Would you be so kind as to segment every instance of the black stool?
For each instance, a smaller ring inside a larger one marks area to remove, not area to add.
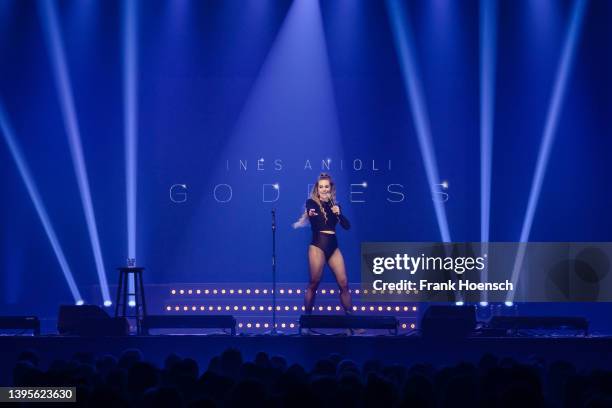
[[[117,291],[117,297],[115,311],[115,317],[135,318],[138,335],[146,334],[142,324],[143,320],[147,315],[143,281],[143,274],[144,268],[140,267],[118,267],[119,275],[119,281]],[[135,300],[134,314],[127,314],[127,308],[129,296],[134,296]],[[134,293],[129,293],[128,277],[134,275]]]

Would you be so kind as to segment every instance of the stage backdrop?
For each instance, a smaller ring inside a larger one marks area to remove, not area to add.
[[[337,185],[339,205],[354,227],[337,232],[351,282],[359,281],[359,243],[367,241],[441,241],[445,235],[453,241],[481,241],[481,55],[479,2],[425,1],[403,3],[362,1],[222,1],[146,1],[129,10],[124,2],[52,2],[52,11],[33,1],[0,1],[0,87],[4,134],[9,127],[44,207],[79,289],[100,283],[77,174],[85,168],[101,256],[109,284],[116,281],[115,267],[125,264],[128,253],[127,198],[131,191],[136,197],[135,262],[147,268],[147,283],[192,282],[267,282],[271,280],[271,209],[276,209],[278,281],[306,283],[310,229],[290,226],[299,218],[310,187],[322,170],[331,174]],[[497,11],[492,109],[490,241],[519,241],[574,9],[573,1],[547,2],[501,2]],[[549,156],[529,236],[530,241],[610,241],[612,197],[609,180],[612,151],[612,83],[610,3],[598,1],[587,5],[569,66]],[[74,301],[19,167],[5,136],[0,146],[0,260],[3,309],[21,312],[54,314],[58,304]],[[84,167],[75,171],[73,128],[77,127]],[[130,122],[137,138],[134,156],[126,155],[126,128]],[[66,94],[74,109],[74,127],[66,126]],[[126,165],[136,168],[134,188],[126,184]],[[57,73],[58,51],[68,77],[63,83]],[[49,22],[54,16],[60,45],[53,41]],[[399,30],[392,17],[398,13],[403,24]],[[101,296],[85,302],[101,303]],[[436,215],[436,203],[444,213]]]

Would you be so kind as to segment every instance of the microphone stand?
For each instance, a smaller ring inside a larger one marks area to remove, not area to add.
[[[274,207],[271,211],[272,218],[271,222],[272,236],[272,327],[270,333],[271,335],[275,335],[279,334],[276,327],[276,240],[275,236],[276,228],[276,210]]]

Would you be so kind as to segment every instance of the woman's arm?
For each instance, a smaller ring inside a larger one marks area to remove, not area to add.
[[[346,230],[350,229],[351,226],[349,220],[343,215],[339,206],[335,205],[336,206],[332,207],[332,211],[337,215],[340,225]]]
[[[310,199],[308,199],[305,204],[306,210],[307,215],[310,217],[318,215],[317,212],[319,208],[317,204],[314,200]]]
[[[350,222],[341,212],[340,215],[339,214],[338,219],[340,224],[345,230],[349,230],[351,226]]]

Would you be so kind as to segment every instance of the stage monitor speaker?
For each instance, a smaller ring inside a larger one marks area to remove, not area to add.
[[[531,330],[533,331],[564,332],[571,331],[580,332],[587,336],[589,328],[589,322],[586,318],[580,317],[565,317],[543,316],[495,316],[490,321],[487,327],[486,331],[491,333],[496,332],[502,335],[514,335],[521,331]]]
[[[299,321],[300,329],[330,328],[353,329],[368,329],[391,330],[396,334],[398,329],[398,319],[394,316],[366,316],[344,315],[302,315]]]
[[[40,336],[40,320],[35,316],[0,316],[0,330],[8,330],[12,331],[23,330],[21,331],[31,330],[35,336]]]
[[[421,325],[421,334],[425,337],[464,338],[470,336],[474,331],[476,327],[476,312],[474,306],[430,306],[425,312],[422,318]]]
[[[236,335],[236,319],[230,315],[201,316],[193,315],[178,316],[172,315],[148,315],[143,320],[143,327],[146,334],[151,329],[205,329],[209,328],[226,329],[231,329],[231,335]]]
[[[71,305],[62,305],[59,310],[58,321],[58,332],[62,335],[85,336],[125,336],[129,334],[129,324],[126,318],[111,318],[104,310],[97,306],[91,305],[83,305],[79,306]]]

